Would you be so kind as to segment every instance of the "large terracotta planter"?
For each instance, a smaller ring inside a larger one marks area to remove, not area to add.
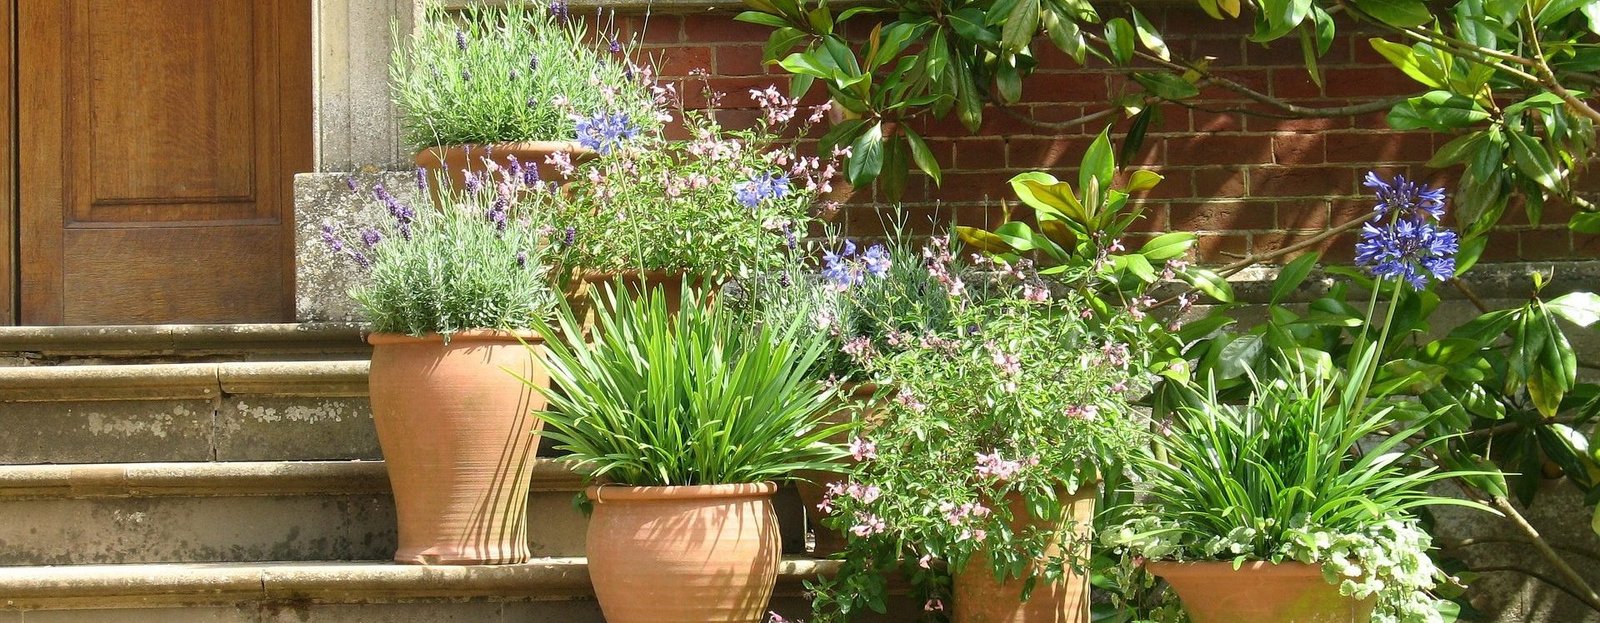
[[[455,333],[446,344],[439,335],[420,338],[393,334],[372,334],[368,341],[374,346],[369,381],[373,416],[395,498],[399,537],[396,562],[422,564],[507,564],[529,560],[527,509],[529,482],[542,421],[530,413],[545,406],[544,396],[518,379],[518,375],[540,385],[549,383],[543,364],[509,332],[475,331]],[[537,335],[521,334],[531,345],[539,342]]]
[[[540,181],[562,183],[566,178],[546,159],[558,152],[567,152],[575,165],[597,156],[593,150],[571,141],[532,141],[483,145],[458,145],[430,147],[417,152],[414,159],[418,166],[428,171],[430,190],[438,190],[442,176],[447,177],[452,188],[464,188],[466,170],[480,176],[486,171],[485,159],[509,168],[511,156],[524,166],[537,166]]]
[[[771,499],[777,488],[772,482],[755,484],[660,487],[595,486],[586,491],[594,506],[587,533],[588,566],[595,593],[608,623],[762,623],[776,580],[781,554],[778,526]]]
[[[603,292],[606,287],[616,288],[620,284],[627,297],[636,298],[659,289],[664,296],[668,311],[675,314],[679,309],[685,285],[701,288],[708,301],[715,296],[714,284],[701,278],[691,277],[686,280],[684,271],[641,270],[628,270],[615,272],[604,272],[592,271],[583,273],[568,293],[568,301],[576,314],[590,310],[603,298]]]
[[[1277,564],[1261,561],[1248,562],[1235,571],[1232,562],[1148,562],[1145,569],[1165,580],[1176,591],[1193,623],[1368,623],[1375,604],[1375,599],[1359,600],[1341,595],[1337,586],[1326,581],[1320,566],[1294,562]]]
[[[1013,577],[1003,582],[996,580],[988,559],[980,553],[970,558],[964,569],[955,575],[953,582],[953,623],[1087,623],[1091,622],[1089,584],[1087,576],[1073,572],[1069,565],[1062,578],[1048,583],[1041,577],[1026,602],[1021,599],[1024,581]],[[1079,487],[1077,493],[1061,495],[1065,519],[1074,521],[1075,542],[1085,544],[1094,514],[1096,487],[1093,483]],[[1021,496],[1012,495],[1006,499],[1013,517],[1012,530],[1021,530],[1041,526],[1043,521],[1031,517]],[[1052,556],[1060,555],[1063,544],[1055,543],[1047,553]],[[1078,555],[1086,560],[1088,552],[1083,550]]]
[[[829,486],[846,481],[846,476],[838,473],[807,470],[796,472],[796,487],[803,504],[808,526],[812,528],[815,540],[813,554],[819,556],[827,556],[844,551],[847,541],[843,532],[822,526],[821,521],[828,516],[819,507]],[[849,407],[832,411],[822,425],[829,427],[850,422],[859,414],[861,421],[872,421],[880,412],[880,404],[875,400],[880,386],[873,383],[846,383],[841,388],[839,398],[848,403]],[[839,444],[849,443],[849,433],[841,433],[826,440],[830,443]]]

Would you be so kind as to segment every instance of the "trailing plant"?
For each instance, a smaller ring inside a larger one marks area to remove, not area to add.
[[[1005,294],[968,299],[968,285],[951,276],[952,258],[942,238],[933,239],[927,266],[951,300],[949,325],[920,333],[891,332],[884,352],[870,346],[851,352],[871,377],[895,388],[881,413],[864,423],[849,447],[858,462],[848,481],[831,489],[822,507],[833,515],[824,523],[847,533],[849,544],[838,576],[815,585],[817,620],[839,620],[867,610],[883,612],[887,573],[897,571],[914,584],[930,612],[942,611],[948,588],[946,572],[933,562],[946,561],[952,570],[1017,578],[1030,583],[1053,578],[1084,564],[1082,548],[1067,545],[1060,554],[1049,554],[1051,543],[1075,544],[1073,526],[1090,518],[1068,516],[1061,495],[1096,486],[1103,467],[1140,443],[1143,427],[1125,399],[1138,382],[1136,345],[1113,338],[1121,332],[1085,312],[1084,302],[1074,294],[1056,299],[1026,264],[997,266],[994,277]],[[1021,498],[1023,513],[1045,521],[1039,526],[1013,530],[1009,498]],[[976,554],[988,562],[969,569]]]
[[[526,184],[520,170],[501,170],[489,174],[492,179],[460,189],[440,189],[441,205],[413,208],[381,185],[372,187],[373,200],[382,206],[389,217],[373,224],[323,224],[322,239],[329,249],[352,264],[361,277],[350,292],[375,332],[421,335],[476,329],[528,329],[550,315],[559,296],[552,288],[550,266],[559,252],[551,226],[543,220],[552,202],[551,187]],[[418,188],[427,186],[419,171]]]
[[[570,107],[580,124],[582,141],[600,151],[603,156],[575,166],[564,158],[557,165],[574,181],[564,194],[558,219],[573,232],[572,265],[582,270],[602,272],[629,270],[684,272],[707,278],[746,278],[784,268],[792,259],[812,220],[808,215],[818,194],[828,192],[837,164],[829,159],[800,156],[780,133],[793,122],[802,134],[826,112],[824,108],[811,108],[804,116],[796,100],[785,98],[774,89],[750,91],[765,114],[753,129],[733,130],[720,126],[709,112],[684,111],[675,85],[653,87],[658,107],[653,114],[660,120],[681,116],[692,134],[688,141],[675,141],[637,126],[635,118]]]
[[[598,479],[630,486],[676,486],[749,483],[787,480],[795,470],[837,471],[843,450],[824,441],[842,428],[823,424],[834,404],[834,389],[815,378],[814,366],[826,347],[826,338],[800,323],[747,325],[736,312],[685,285],[681,305],[672,313],[661,288],[632,299],[618,283],[596,308],[594,338],[585,341],[584,322],[563,305],[555,326],[540,323],[538,330],[547,337],[545,360],[552,381],[549,388],[533,385],[549,399],[549,409],[538,414],[546,421],[546,434],[569,459]]]
[[[406,38],[395,32],[396,45],[391,62],[391,83],[407,142],[417,149],[439,145],[488,144],[508,142],[576,140],[573,124],[561,102],[567,102],[583,110],[602,110],[626,116],[652,130],[658,125],[651,113],[651,95],[641,83],[642,71],[632,64],[633,42],[619,42],[608,27],[591,36],[582,17],[571,16],[564,1],[447,8],[437,0],[428,0],[412,33]]]

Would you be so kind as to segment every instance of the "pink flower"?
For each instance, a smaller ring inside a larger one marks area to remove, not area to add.
[[[767,623],[789,623],[789,620],[775,612],[769,611],[768,615],[769,619],[768,619]]]
[[[988,346],[992,354],[992,362],[1003,376],[1015,376],[1021,373],[1020,359],[1017,356],[1006,353],[997,346],[991,343]]]
[[[924,608],[925,612],[944,611],[945,607],[941,600],[937,599],[930,599],[925,603]]]
[[[931,554],[925,554],[919,559],[918,564],[920,568],[927,569],[931,569],[931,562],[932,558]]]
[[[1121,252],[1127,250],[1122,243],[1121,239],[1114,239],[1108,248],[1108,252]]]
[[[1022,462],[1002,459],[997,450],[987,454],[977,454],[976,474],[981,477],[993,477],[1000,481],[1005,481],[1014,477],[1022,469]]]
[[[872,460],[877,459],[876,444],[871,441],[858,436],[852,439],[849,445],[849,449],[853,458],[857,461]]]
[[[882,533],[886,531],[886,525],[881,519],[870,513],[862,513],[858,512],[856,516],[857,524],[850,528],[850,532],[858,537],[865,537],[870,535]]]
[[[866,365],[870,363],[876,354],[875,350],[869,338],[862,336],[858,336],[846,342],[843,346],[841,350],[853,360],[862,365]]]
[[[1064,414],[1070,418],[1092,421],[1096,420],[1098,416],[1098,406],[1092,405],[1074,406],[1067,407]]]
[[[557,168],[561,175],[565,177],[571,175],[575,170],[569,153],[564,151],[558,151],[547,157],[546,162],[551,165]]]
[[[902,387],[897,394],[896,400],[899,404],[914,412],[920,413],[926,409],[926,405],[917,399],[910,389]]]

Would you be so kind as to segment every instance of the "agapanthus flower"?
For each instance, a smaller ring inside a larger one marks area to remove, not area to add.
[[[1459,242],[1456,232],[1426,221],[1418,222],[1408,218],[1400,218],[1384,228],[1368,223],[1364,225],[1356,249],[1355,261],[1379,279],[1393,277],[1402,279],[1418,290],[1427,286],[1430,277],[1442,281],[1455,277],[1455,256],[1459,249]]]
[[[788,195],[790,191],[789,178],[784,174],[770,173],[760,174],[735,185],[735,196],[737,201],[748,208],[754,209],[767,199],[780,199]]]
[[[588,117],[579,117],[576,121],[577,140],[581,144],[603,155],[610,153],[623,142],[636,136],[639,131],[626,113],[609,113],[600,112]]]
[[[1441,187],[1430,187],[1422,186],[1402,175],[1396,175],[1392,182],[1385,181],[1374,172],[1367,172],[1362,185],[1375,191],[1377,202],[1374,207],[1373,221],[1390,216],[1422,222],[1428,218],[1439,219],[1444,215],[1445,190]]]

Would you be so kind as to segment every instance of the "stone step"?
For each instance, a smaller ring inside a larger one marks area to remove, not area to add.
[[[603,623],[589,583],[586,561],[581,558],[543,558],[519,565],[489,566],[413,566],[388,563],[299,562],[204,564],[107,565],[0,569],[0,623],[514,623]],[[837,562],[804,558],[784,558],[771,608],[792,619],[805,616],[810,606],[803,596],[804,581],[835,572]],[[897,611],[890,617],[867,621],[913,621],[904,598],[895,600]]]
[[[341,462],[258,462],[0,466],[0,566],[285,561],[312,560],[387,560],[396,548],[395,517],[385,465],[382,461],[345,461]],[[530,498],[530,548],[541,557],[583,555],[586,519],[572,504],[582,478],[561,461],[541,460],[535,466]],[[0,599],[11,596],[0,590]]]
[[[363,324],[326,322],[320,323],[165,325],[31,327],[0,327],[0,366],[207,361],[277,361],[331,359],[366,359],[371,349],[363,340]]]
[[[228,362],[0,367],[0,446],[0,464],[373,459],[381,458],[367,402],[367,360]]]

